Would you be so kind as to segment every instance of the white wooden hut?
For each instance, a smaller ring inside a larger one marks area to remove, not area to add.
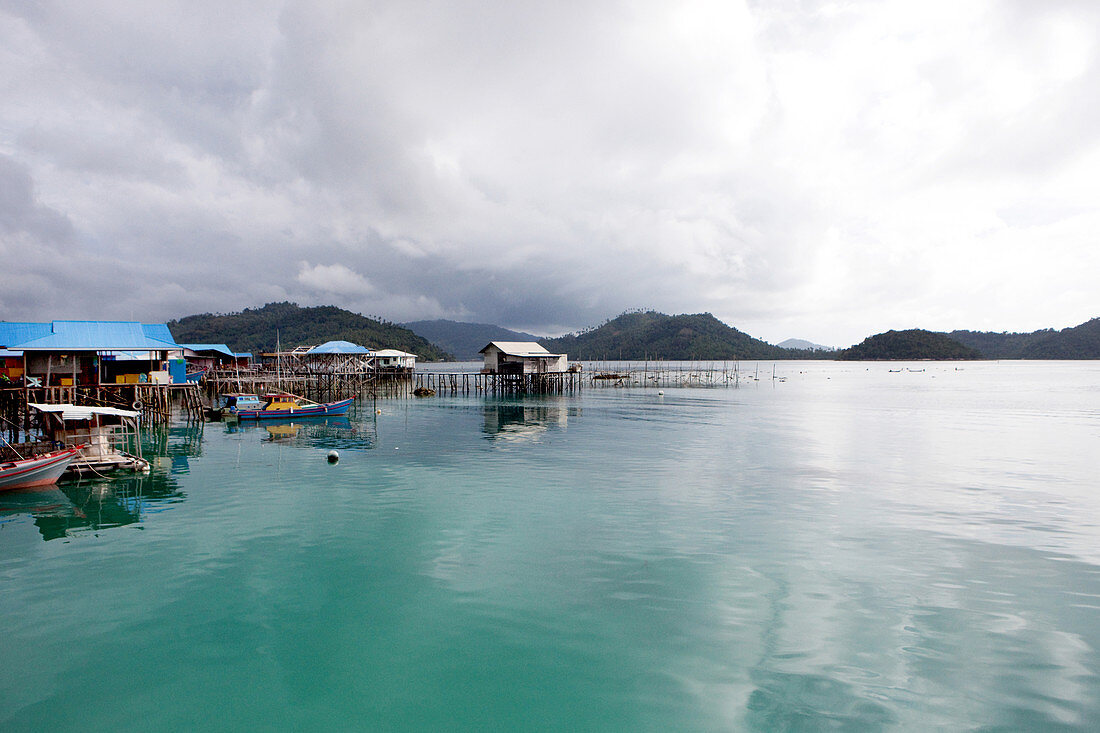
[[[373,352],[377,365],[379,369],[388,370],[411,371],[414,369],[417,355],[410,353],[394,349],[381,349]]]
[[[536,342],[512,342],[492,341],[480,351],[484,359],[482,373],[493,374],[534,374],[558,372],[568,371],[568,360],[566,354],[553,354]]]

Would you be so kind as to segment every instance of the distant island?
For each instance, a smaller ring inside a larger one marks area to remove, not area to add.
[[[835,347],[826,346],[814,343],[803,339],[790,338],[776,344],[781,348],[801,350],[824,351],[828,352],[833,351],[837,351]]]
[[[859,344],[838,352],[835,357],[840,360],[856,360],[860,361],[881,360],[949,360],[982,359],[981,353],[943,334],[919,329],[911,329],[902,331],[890,331],[869,337]]]
[[[709,313],[672,316],[653,311],[626,312],[595,328],[540,342],[551,352],[569,354],[570,359],[595,361],[604,360],[702,360],[709,361],[763,359],[799,359],[814,358],[814,352],[784,349],[752,337],[723,323]]]
[[[257,353],[274,351],[278,340],[281,347],[288,350],[299,345],[315,345],[331,340],[344,340],[372,348],[391,348],[416,354],[423,361],[450,361],[454,356],[404,327],[380,319],[370,318],[333,306],[301,307],[293,302],[268,303],[261,308],[244,310],[238,313],[192,315],[168,322],[169,329],[179,343],[224,343],[235,351]]]
[[[855,360],[1050,359],[1100,359],[1100,317],[1071,328],[1024,333],[996,333],[959,330],[943,333],[920,329],[894,330],[876,334],[847,349],[839,350],[792,338],[773,346],[724,323],[709,313],[670,315],[651,310],[628,311],[591,328],[558,337],[543,337],[490,324],[461,322],[443,319],[415,321],[399,324],[364,316],[333,306],[301,307],[293,303],[273,303],[238,313],[189,315],[167,324],[178,341],[185,343],[225,343],[235,350],[258,352],[274,350],[277,333],[284,348],[339,339],[374,348],[394,348],[417,354],[422,361],[478,360],[478,351],[490,341],[536,341],[553,353],[566,353],[573,361],[649,360],[656,361],[713,361],[834,359]]]
[[[947,335],[959,342],[976,350],[989,359],[1100,359],[1100,318],[1094,318],[1080,325],[1060,330],[1047,329],[1028,333],[953,331]]]

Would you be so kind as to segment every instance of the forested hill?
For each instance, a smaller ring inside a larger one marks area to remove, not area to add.
[[[859,344],[837,353],[836,358],[843,360],[942,360],[979,359],[983,356],[977,351],[954,340],[943,334],[919,329],[900,331],[890,331],[869,337]]]
[[[625,313],[593,329],[552,339],[544,339],[539,342],[553,353],[567,353],[571,360],[717,360],[806,358],[814,352],[796,352],[780,348],[754,338],[723,323],[710,314],[678,315],[672,316],[652,311]]]
[[[497,325],[462,322],[440,319],[409,322],[402,325],[439,347],[454,355],[460,360],[479,360],[483,357],[478,352],[491,341],[538,341],[541,337],[504,328]]]
[[[1060,330],[1047,329],[1029,333],[1009,333],[954,331],[947,335],[963,344],[980,351],[986,358],[995,359],[1100,359],[1100,318],[1095,318],[1077,326]]]
[[[315,345],[332,340],[345,340],[374,349],[391,348],[417,354],[421,361],[449,361],[450,355],[411,331],[398,325],[370,318],[332,306],[301,307],[293,303],[270,303],[258,309],[246,309],[240,313],[192,315],[167,323],[178,343],[224,343],[234,350],[256,353],[275,351],[277,341],[285,351],[299,345]]]

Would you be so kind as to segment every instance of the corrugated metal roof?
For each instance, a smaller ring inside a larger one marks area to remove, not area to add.
[[[510,356],[523,357],[556,357],[561,355],[551,353],[539,344],[535,342],[514,342],[492,341],[478,353],[483,353],[491,347],[495,347],[503,353]]]
[[[87,420],[96,415],[131,417],[138,417],[141,412],[108,407],[77,406],[70,404],[44,404],[28,403],[28,406],[43,412],[54,413],[60,413],[63,420]]]
[[[341,340],[333,340],[311,348],[308,353],[313,354],[368,354],[372,353],[368,348],[350,342]]]
[[[15,322],[0,322],[0,347],[9,347],[46,336],[51,333],[51,324],[47,323]]]
[[[194,352],[210,351],[222,354],[231,358],[236,356],[225,344],[177,344],[182,348],[190,350]]]
[[[179,348],[175,342],[152,338],[146,334],[145,326],[156,326],[156,324],[143,324],[136,322],[98,321],[53,321],[51,325],[51,333],[36,339],[19,343],[17,347],[25,351],[42,350],[163,350]],[[165,325],[163,332],[172,337]],[[160,332],[155,327],[153,332]]]
[[[166,324],[148,324],[142,323],[142,329],[145,335],[149,338],[165,342],[169,344],[176,345],[175,339],[168,328]]]
[[[417,355],[394,349],[384,349],[371,352],[378,357],[415,357]]]

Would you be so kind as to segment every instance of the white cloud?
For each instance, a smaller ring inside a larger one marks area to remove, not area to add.
[[[309,290],[354,297],[370,294],[375,289],[368,280],[358,273],[341,264],[327,265],[318,264],[311,266],[308,262],[302,261],[299,265],[299,270],[296,281]]]
[[[1082,2],[716,2],[601,4],[379,2],[169,3],[154,13],[106,0],[75,5],[48,1],[0,10],[0,148],[34,199],[0,199],[0,215],[38,222],[0,243],[118,260],[113,273],[72,258],[72,273],[103,278],[84,292],[111,287],[118,277],[144,283],[111,299],[77,296],[88,317],[126,316],[136,310],[156,319],[260,305],[266,297],[321,301],[398,318],[446,316],[538,329],[588,326],[631,306],[715,314],[742,330],[775,341],[793,335],[841,345],[894,326],[1029,328],[1072,325],[1098,314],[1078,263],[1091,261],[1092,233],[1100,207],[1090,192],[1100,133],[1096,96],[1100,7]],[[47,294],[20,312],[51,319],[60,299]],[[0,281],[10,291],[34,266],[16,260]],[[1052,254],[1036,267],[1028,258],[1045,246]]]

